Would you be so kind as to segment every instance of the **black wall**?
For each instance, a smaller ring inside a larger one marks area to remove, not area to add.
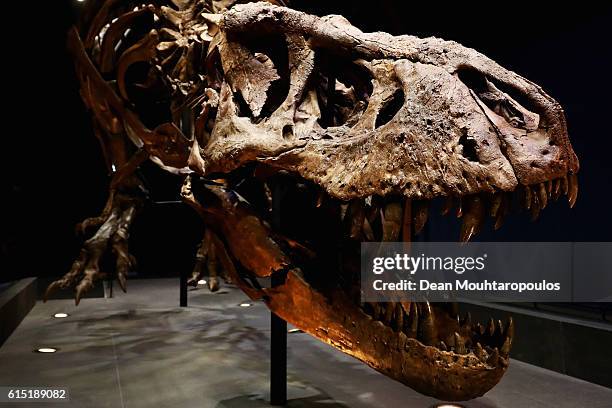
[[[512,217],[496,236],[486,231],[480,238],[522,241],[609,241],[612,237],[612,220],[609,207],[612,167],[612,134],[610,130],[611,38],[612,11],[610,6],[580,4],[550,8],[535,3],[500,3],[483,6],[460,4],[446,5],[441,2],[409,2],[394,0],[339,2],[303,0],[293,2],[294,6],[318,14],[343,14],[364,31],[384,30],[397,34],[431,35],[454,40],[481,51],[501,64],[539,84],[565,107],[573,146],[581,161],[580,181],[581,191],[577,206],[571,212],[565,203],[556,203],[545,210],[537,223],[529,223],[527,215]],[[104,205],[108,180],[97,143],[90,130],[89,119],[80,102],[71,63],[65,50],[65,33],[81,6],[76,1],[57,1],[32,4],[20,2],[11,7],[13,27],[4,37],[3,64],[5,69],[4,80],[4,122],[2,140],[2,207],[0,230],[0,281],[26,276],[59,275],[67,271],[81,244],[73,232],[74,225],[85,217],[97,215]],[[197,217],[184,207],[171,205],[151,205],[146,208],[134,227],[132,249],[139,261],[141,275],[176,275],[180,269],[190,268],[201,225]],[[147,172],[154,200],[177,200],[179,182],[152,169]],[[434,239],[456,239],[458,229],[454,220],[436,222],[432,235]]]

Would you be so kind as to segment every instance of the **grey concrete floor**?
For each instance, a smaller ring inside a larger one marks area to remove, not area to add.
[[[77,308],[71,300],[54,300],[44,304],[39,302],[0,350],[0,386],[53,386],[70,388],[70,402],[61,404],[30,404],[36,407],[50,406],[134,408],[141,407],[255,408],[268,406],[269,338],[269,313],[261,302],[247,308],[237,306],[247,298],[237,289],[226,287],[212,295],[205,288],[189,291],[190,307],[178,308],[178,279],[130,281],[127,295],[116,291],[114,299],[84,299]],[[288,374],[290,407],[335,408],[363,408],[429,407],[439,402],[421,395],[303,333],[288,335]],[[612,407],[612,390],[513,360],[501,383],[482,398],[463,403],[464,407],[482,408],[505,407]],[[39,354],[32,351],[42,345],[60,348],[56,354]],[[65,319],[52,319],[52,314],[65,311],[71,315]],[[28,403],[0,405],[23,407]]]

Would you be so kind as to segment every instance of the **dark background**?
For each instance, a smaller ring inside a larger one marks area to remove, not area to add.
[[[571,212],[564,201],[549,205],[536,223],[530,223],[526,214],[512,216],[495,236],[488,227],[478,239],[520,241],[610,241],[612,237],[612,217],[610,213],[612,162],[611,102],[610,97],[612,7],[579,2],[572,6],[549,6],[538,3],[489,3],[488,7],[466,4],[445,5],[441,2],[408,2],[400,0],[386,0],[346,3],[302,0],[293,2],[293,6],[318,14],[342,14],[362,30],[442,37],[475,48],[504,66],[539,84],[565,108],[572,143],[581,162],[579,200]],[[66,273],[82,242],[74,234],[74,225],[85,217],[97,215],[104,205],[108,180],[100,151],[90,129],[89,117],[81,104],[71,62],[65,50],[65,33],[83,4],[75,1],[56,1],[33,4],[21,2],[12,6],[13,25],[3,40],[4,91],[4,122],[2,140],[2,207],[0,230],[0,282],[26,276],[52,276]],[[191,267],[201,228],[198,217],[182,205],[148,204],[132,229],[131,251],[138,258],[140,276],[169,276]],[[147,172],[154,201],[177,200],[179,182],[151,168]],[[429,228],[434,239],[455,240],[459,234],[456,220],[435,220]]]

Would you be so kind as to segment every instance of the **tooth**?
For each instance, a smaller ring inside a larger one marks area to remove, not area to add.
[[[503,224],[504,219],[508,212],[510,207],[509,195],[505,193],[503,195],[502,193],[502,198],[499,210],[498,209],[497,213],[494,226],[494,230],[498,230]]]
[[[510,339],[512,342],[514,335],[514,325],[513,318],[511,317],[509,317],[506,326],[505,333],[505,337]]]
[[[448,349],[445,343],[443,342],[445,341],[440,341],[439,345],[438,346],[439,349],[443,351],[448,351]]]
[[[501,320],[497,320],[496,325],[496,333],[495,333],[497,337],[503,338],[504,328],[503,329],[503,324]]]
[[[459,197],[457,201],[457,207],[456,216],[457,218],[461,218],[463,215],[463,198],[461,197]]]
[[[425,302],[422,306],[421,311],[421,319],[420,324],[421,340],[423,344],[430,346],[435,344],[436,338],[436,333],[435,326],[432,313],[431,306],[429,302]]]
[[[568,199],[570,208],[573,208],[576,202],[578,194],[578,182],[577,175],[575,174],[570,174],[568,178]]]
[[[316,202],[316,207],[319,208],[323,205],[323,201],[324,202],[326,197],[324,196],[326,195],[324,191],[320,191],[318,194]]]
[[[449,213],[453,206],[453,200],[452,196],[447,196],[443,204],[441,211],[441,215],[445,216]]]
[[[548,180],[546,183],[546,189],[548,198],[551,198],[552,196],[553,185],[553,181],[552,180]]]
[[[381,310],[379,304],[375,302],[367,302],[366,305],[370,307],[372,317],[376,320],[379,320],[380,316],[380,312]]]
[[[449,304],[451,316],[455,317],[456,315],[458,318],[459,314],[459,306],[457,302],[450,302],[450,306]]]
[[[490,318],[487,326],[487,330],[486,332],[491,338],[494,334],[495,330],[495,324],[493,318]]]
[[[409,338],[416,338],[418,330],[418,322],[419,318],[417,306],[415,302],[411,302],[410,307],[410,312],[407,320],[404,321],[404,331]]]
[[[506,338],[500,350],[502,355],[504,356],[508,356],[511,348],[511,342],[510,338]]]
[[[566,173],[560,180],[561,180],[561,190],[564,196],[568,194],[568,177]]]
[[[361,199],[351,201],[347,209],[346,219],[347,225],[349,232],[349,237],[356,240],[361,237],[361,232],[365,217],[365,211],[364,204]]]
[[[530,186],[526,185],[525,185],[523,189],[524,193],[524,206],[528,211],[531,207],[532,201],[532,192]]]
[[[561,195],[561,179],[555,179],[553,183],[552,198],[555,201],[557,201]]]
[[[491,202],[490,215],[492,218],[496,218],[499,210],[501,206],[503,197],[503,193],[496,192],[498,193],[494,193],[491,197]]]
[[[466,354],[467,352],[463,338],[456,332],[454,334],[455,348],[455,352],[458,354]]]
[[[534,221],[538,219],[540,214],[541,209],[541,205],[540,200],[537,194],[533,194],[532,196],[531,211],[531,221]]]
[[[492,365],[497,365],[499,358],[499,350],[496,348],[494,348],[494,349],[487,361],[487,364]]]
[[[467,242],[475,235],[479,232],[484,221],[484,215],[485,209],[481,198],[477,195],[473,195],[465,198],[465,213],[463,219],[463,223],[461,228],[460,237],[460,242]]]
[[[482,337],[485,333],[485,328],[481,323],[477,323],[476,326],[476,332]]]
[[[545,184],[544,183],[540,183],[537,188],[538,195],[539,201],[541,205],[541,209],[544,209],[547,205],[548,199],[548,195]]]
[[[419,201],[414,201],[413,206],[414,230],[415,235],[419,234],[422,230],[427,221],[428,215],[428,201],[423,201],[417,200]]]
[[[395,309],[395,326],[396,330],[401,332],[403,328],[404,313],[402,307],[400,303],[397,303]]]
[[[479,342],[477,342],[476,345],[475,351],[475,355],[483,362],[486,362],[488,355]]]
[[[401,226],[402,216],[402,210],[401,206],[399,202],[390,202],[385,205],[384,209],[383,226],[383,237],[382,241],[392,242],[398,240]]]
[[[403,219],[402,232],[402,242],[411,242],[412,238],[411,229],[412,231],[412,203],[410,199],[406,199],[404,203]]]

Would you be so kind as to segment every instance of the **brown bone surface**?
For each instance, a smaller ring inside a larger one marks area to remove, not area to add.
[[[480,231],[488,215],[499,229],[516,202],[530,211],[534,220],[550,202],[566,193],[571,206],[576,202],[578,162],[569,142],[564,114],[559,104],[536,85],[469,48],[441,39],[362,32],[340,16],[316,17],[269,2],[238,4],[230,0],[152,0],[148,2],[97,0],[86,11],[81,31],[74,27],[68,35],[84,102],[90,111],[111,173],[110,198],[102,215],[83,225],[99,227],[71,272],[49,289],[78,285],[77,298],[103,275],[96,260],[110,247],[118,257],[116,275],[124,282],[131,260],[126,250],[127,229],[142,198],[142,184],[134,170],[149,159],[166,171],[183,176],[182,199],[200,214],[207,226],[192,279],[198,280],[205,262],[217,287],[217,266],[252,299],[263,299],[270,309],[304,331],[422,393],[443,399],[464,400],[482,395],[497,383],[506,369],[514,331],[513,323],[474,324],[469,316],[460,319],[453,305],[403,302],[361,303],[358,277],[360,241],[406,241],[406,245],[427,223],[430,199],[445,198],[444,213],[462,217],[461,240],[465,242]],[[285,282],[270,289],[262,282],[276,274]]]

